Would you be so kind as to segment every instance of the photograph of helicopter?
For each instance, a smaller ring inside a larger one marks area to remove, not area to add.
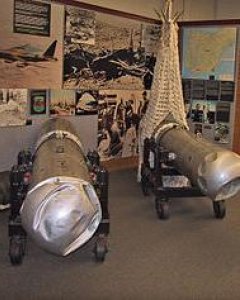
[[[107,89],[150,89],[151,85],[156,57],[156,46],[159,40],[159,25],[155,31],[156,25],[152,24],[143,24],[143,22],[106,14],[97,13],[95,23],[95,39],[93,44],[82,42],[77,42],[66,34],[64,41],[64,75],[63,73],[64,88],[83,88],[90,89],[94,88]],[[149,42],[151,34],[154,38],[154,46]],[[152,30],[148,29],[152,26]]]

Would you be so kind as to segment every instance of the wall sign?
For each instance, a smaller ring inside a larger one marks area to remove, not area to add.
[[[22,0],[14,0],[14,33],[21,33],[37,35],[46,36],[50,36],[50,25],[51,9],[51,5],[49,4],[32,1]]]

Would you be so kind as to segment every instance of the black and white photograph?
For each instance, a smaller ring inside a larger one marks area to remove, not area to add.
[[[27,89],[0,89],[0,127],[14,126],[19,125],[26,125],[27,115],[27,105],[28,93]]]
[[[216,122],[223,122],[227,123],[230,122],[231,103],[227,102],[218,102],[216,106]]]
[[[125,90],[127,91],[106,90],[99,92],[99,102],[98,125],[98,150],[101,160],[110,160],[115,158],[136,156],[138,152],[137,139],[140,120],[145,113],[148,105],[148,94],[145,90],[137,91],[133,91]]]
[[[230,141],[230,127],[228,123],[217,123],[215,127],[215,142],[219,143],[220,144],[228,144]]]
[[[157,55],[159,49],[159,45],[161,33],[161,26],[157,24],[143,24],[143,43],[142,43],[144,48],[147,53],[154,53],[154,55]]]
[[[74,115],[75,113],[75,90],[74,90],[73,90],[52,89],[51,91],[50,89],[50,114],[53,115],[59,115],[63,116]]]
[[[145,32],[143,23],[132,19],[101,13],[96,13],[95,36],[95,44],[91,45],[86,43],[72,43],[70,38],[65,37],[64,56],[64,63],[63,86],[67,89],[75,88],[92,89],[131,89],[135,90],[144,89],[150,90],[153,76],[153,71],[156,60],[155,49],[156,42],[152,43],[146,42],[151,40],[151,38],[146,39],[146,34],[154,36],[154,40],[156,40],[156,31],[151,31]]]
[[[209,124],[213,124],[215,123],[216,111],[216,102],[212,101],[208,101],[194,100],[193,102],[192,100],[191,114],[191,118],[192,122]]]
[[[96,115],[98,112],[98,99],[99,95],[98,94],[98,90],[77,90],[76,92],[75,115]]]
[[[75,44],[85,44],[94,45],[95,43],[95,17],[96,13],[94,11],[86,10],[71,6],[66,6],[65,9],[65,43],[70,47]]]

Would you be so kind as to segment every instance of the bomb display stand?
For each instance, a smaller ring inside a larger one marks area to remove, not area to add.
[[[239,191],[239,156],[232,152],[221,148],[207,142],[202,139],[196,139],[184,129],[174,128],[164,133],[160,138],[146,138],[144,141],[143,162],[141,168],[141,184],[144,195],[148,195],[151,190],[155,197],[155,206],[157,214],[160,219],[168,219],[170,215],[169,199],[173,197],[185,197],[208,196],[212,201],[214,214],[216,218],[220,219],[224,218],[226,213],[225,200],[236,195]],[[182,176],[186,176],[190,184],[186,186],[178,187],[172,187],[164,186],[164,177],[167,176],[174,181],[174,176]]]
[[[12,169],[10,174],[11,196],[11,210],[9,220],[9,252],[10,260],[13,265],[21,264],[24,256],[27,236],[31,237],[39,246],[47,251],[57,255],[65,256],[76,250],[94,237],[95,244],[93,251],[97,261],[104,261],[107,250],[107,237],[109,233],[108,190],[108,172],[99,163],[99,155],[94,151],[89,153],[85,157],[81,143],[70,122],[66,120],[57,118],[48,120],[43,127],[36,145],[35,152],[21,151],[18,156],[18,162]]]

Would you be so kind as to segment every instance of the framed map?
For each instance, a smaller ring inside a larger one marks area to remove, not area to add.
[[[236,27],[210,26],[198,27],[183,27],[182,70],[182,77],[187,78],[219,80],[234,81],[235,65],[235,61],[236,39],[237,31]]]

